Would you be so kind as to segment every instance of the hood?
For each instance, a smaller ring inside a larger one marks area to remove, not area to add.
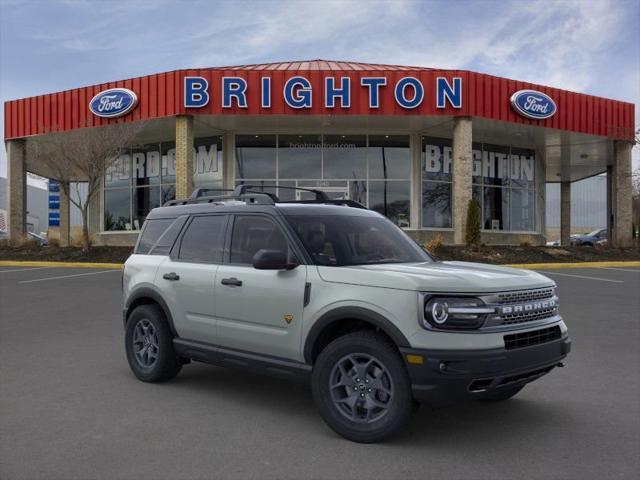
[[[387,264],[335,267],[318,266],[319,274],[323,280],[330,282],[407,290],[447,293],[489,293],[503,291],[544,287],[554,285],[552,280],[534,271],[487,264],[452,261],[448,262],[434,262],[395,264]]]

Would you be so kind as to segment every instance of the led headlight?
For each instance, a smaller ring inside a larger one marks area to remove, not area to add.
[[[487,306],[481,299],[473,297],[431,297],[425,302],[423,323],[426,328],[451,329],[477,329],[483,324],[487,315],[495,312],[495,308]]]

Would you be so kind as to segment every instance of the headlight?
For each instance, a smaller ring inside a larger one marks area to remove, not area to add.
[[[432,297],[425,301],[423,326],[426,328],[449,329],[476,329],[482,326],[487,315],[495,312],[495,308],[487,306],[481,299],[472,297]]]

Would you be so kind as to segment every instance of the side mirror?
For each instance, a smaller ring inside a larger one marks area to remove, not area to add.
[[[253,264],[254,268],[262,270],[290,270],[297,267],[299,263],[291,263],[287,261],[287,254],[278,250],[272,250],[262,249],[257,251],[253,258]]]

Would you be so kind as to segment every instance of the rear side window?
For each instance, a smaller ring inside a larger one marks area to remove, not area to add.
[[[233,227],[230,257],[230,263],[237,264],[252,264],[255,253],[261,249],[278,250],[288,254],[288,243],[283,233],[279,227],[271,221],[261,216],[236,216]]]
[[[227,217],[223,215],[211,215],[209,216],[198,216],[194,217],[187,227],[181,241],[178,259],[182,261],[205,263],[221,263],[224,244],[224,236]]]
[[[153,246],[154,246],[160,237],[174,221],[176,219],[153,219],[147,221],[143,230],[136,249],[135,254],[148,254]]]

